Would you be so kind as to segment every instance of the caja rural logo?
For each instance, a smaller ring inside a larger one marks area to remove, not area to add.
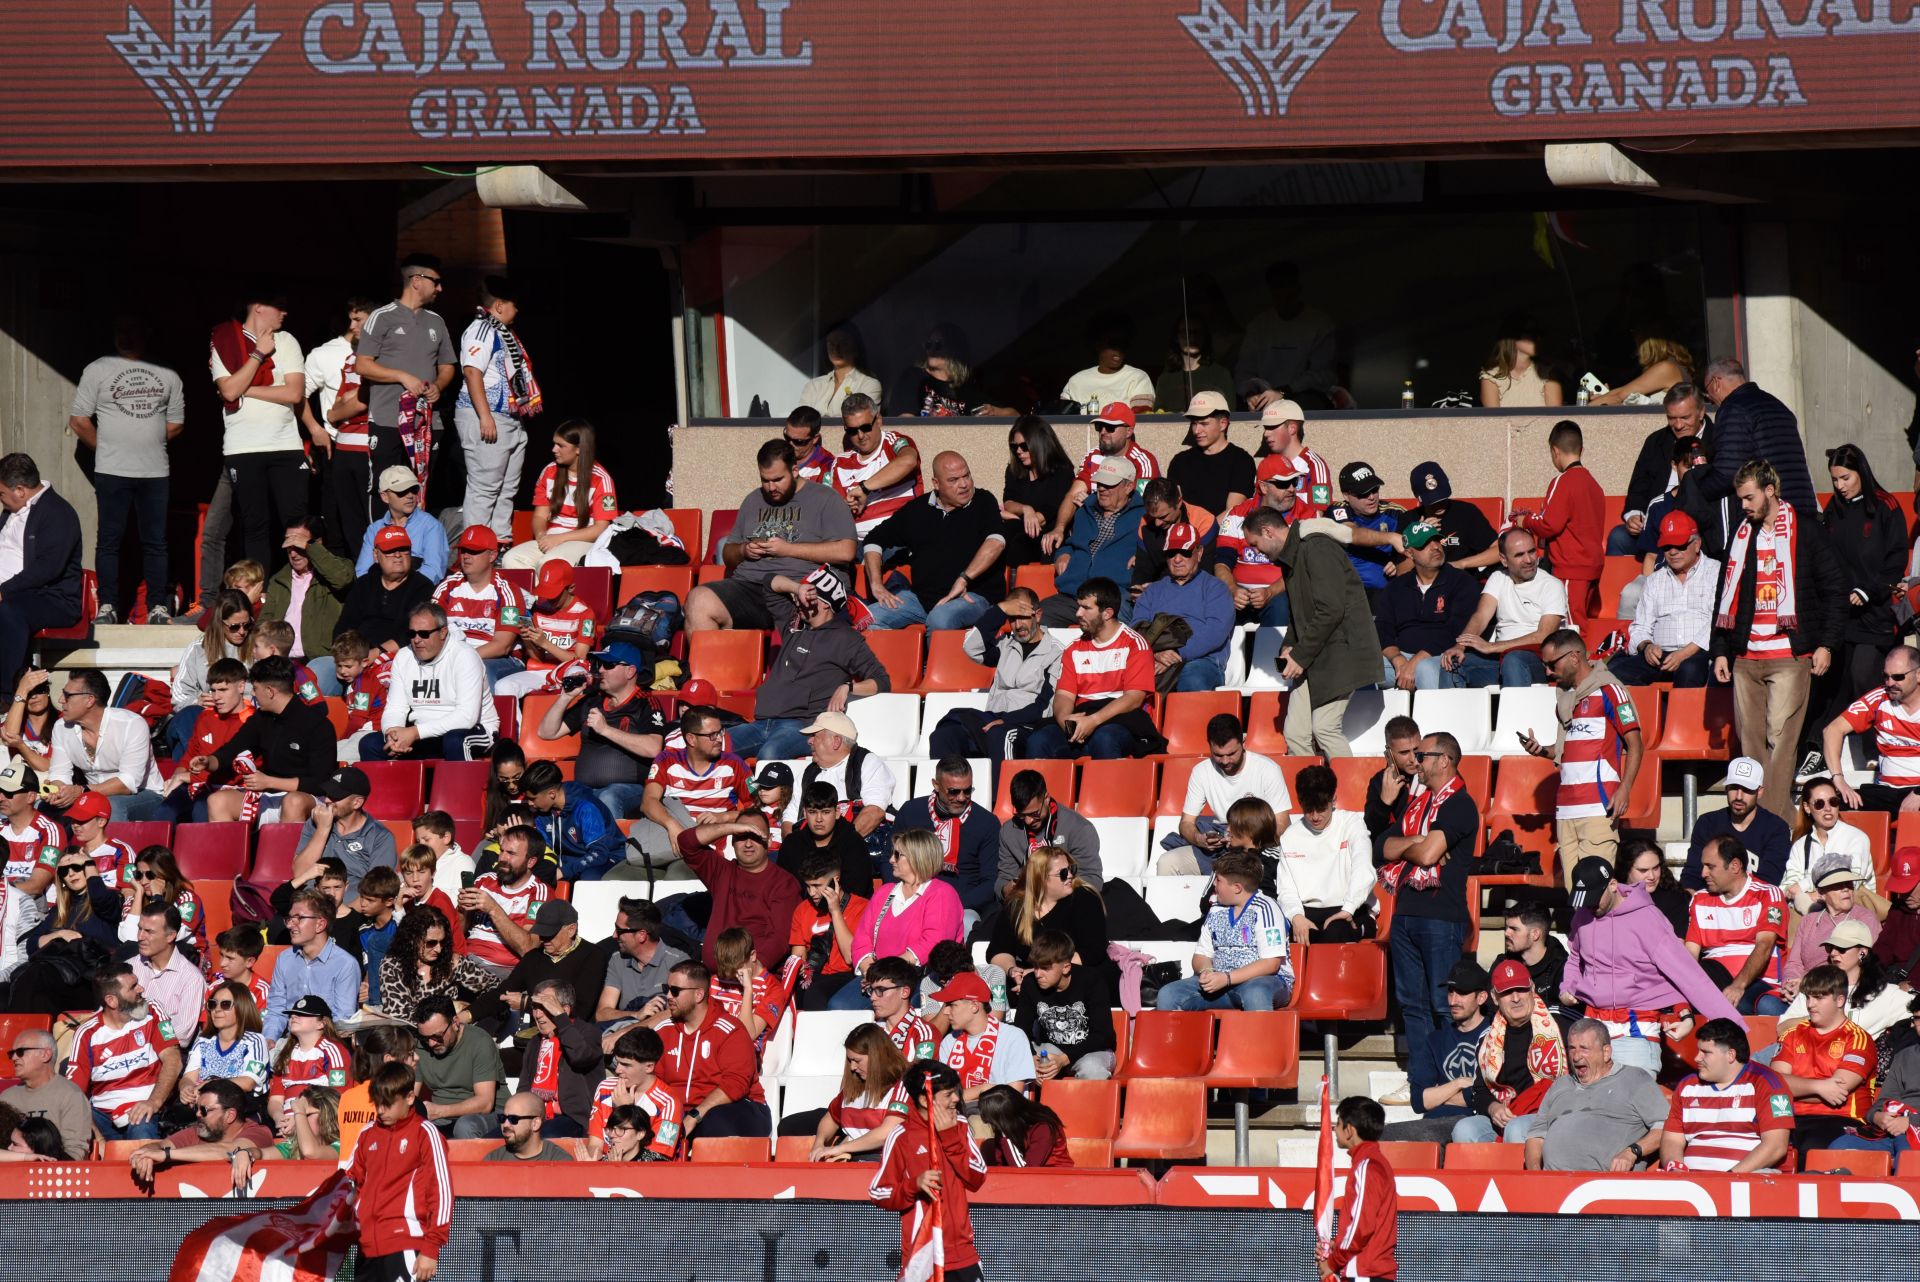
[[[166,109],[175,133],[212,133],[222,107],[275,43],[280,34],[258,30],[255,7],[250,5],[215,39],[213,0],[172,0],[171,39],[164,38],[140,10],[129,5],[127,30],[107,37],[108,42]]]

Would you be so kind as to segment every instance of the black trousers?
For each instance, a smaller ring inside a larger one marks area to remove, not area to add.
[[[727,1137],[767,1137],[773,1134],[773,1126],[770,1110],[765,1103],[739,1099],[700,1114],[694,1134],[696,1138]]]
[[[1336,907],[1307,907],[1302,910],[1314,928],[1310,940],[1322,943],[1349,943],[1371,938],[1375,935],[1375,923],[1371,909],[1364,907],[1354,913],[1352,921],[1341,921],[1329,927],[1325,922],[1341,910]]]
[[[357,1248],[354,1275],[355,1282],[412,1282],[414,1268],[418,1253],[414,1251],[405,1251],[370,1257]]]
[[[0,606],[0,708],[10,702],[21,672],[25,667],[33,633],[43,629],[73,626],[78,620],[78,606],[65,603],[42,589],[30,589],[8,595]]]
[[[335,448],[328,466],[324,511],[329,536],[328,544],[349,560],[357,558],[367,529],[373,520],[371,454]]]
[[[233,455],[225,459],[242,536],[245,556],[260,563],[270,575],[278,558],[285,525],[309,515],[308,490],[311,473],[304,453],[298,449]]]

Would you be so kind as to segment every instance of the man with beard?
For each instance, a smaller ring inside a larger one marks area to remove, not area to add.
[[[114,962],[96,972],[93,985],[101,1008],[76,1031],[67,1068],[67,1077],[88,1096],[99,1133],[108,1139],[158,1139],[157,1114],[171,1099],[182,1068],[182,1056],[171,1025],[147,1000],[129,964]]]
[[[784,628],[794,615],[794,599],[772,583],[777,577],[799,582],[820,564],[830,565],[845,585],[857,552],[854,522],[846,502],[824,484],[805,484],[798,475],[794,449],[784,438],[765,442],[756,455],[761,485],[744,499],[734,526],[720,552],[729,576],[719,582],[697,585],[687,597],[686,630]]]

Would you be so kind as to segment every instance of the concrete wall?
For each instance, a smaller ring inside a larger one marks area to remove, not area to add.
[[[1408,497],[1410,469],[1425,460],[1438,460],[1446,468],[1456,496],[1534,498],[1543,495],[1553,475],[1545,439],[1552,425],[1565,416],[1580,422],[1586,437],[1586,462],[1608,493],[1624,493],[1634,459],[1648,431],[1665,423],[1659,409],[1588,410],[1570,407],[1562,412],[1454,412],[1443,415],[1415,412],[1329,417],[1308,423],[1308,442],[1336,471],[1350,461],[1366,460],[1387,479],[1387,497]],[[724,425],[683,428],[676,433],[673,472],[675,507],[734,508],[758,481],[753,455],[761,442],[779,433],[777,428]],[[968,458],[978,484],[998,493],[1007,460],[1006,421],[897,420],[915,440],[925,464],[943,449],[957,449]],[[1179,450],[1185,421],[1143,423],[1139,439],[1165,465]],[[1077,458],[1094,444],[1090,424],[1080,420],[1054,424],[1070,454]],[[1251,451],[1258,444],[1258,430],[1252,421],[1236,421],[1230,438]],[[828,430],[827,444],[837,446],[837,429]]]

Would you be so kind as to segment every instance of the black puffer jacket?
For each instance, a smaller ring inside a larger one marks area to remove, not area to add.
[[[1906,519],[1895,502],[1879,494],[1864,494],[1850,501],[1833,496],[1822,514],[1847,600],[1842,623],[1843,641],[1890,644],[1898,632],[1891,605],[1892,587],[1904,574],[1908,548]],[[1866,605],[1854,605],[1850,596],[1856,589],[1866,594]]]

